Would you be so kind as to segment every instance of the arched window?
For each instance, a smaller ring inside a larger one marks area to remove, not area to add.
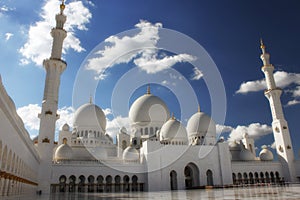
[[[148,135],[148,127],[146,127],[145,130],[145,135]]]
[[[66,177],[67,176],[63,175],[61,177],[60,175],[59,182],[59,191],[61,192],[65,192],[66,186]]]
[[[235,185],[236,183],[236,174],[234,173],[232,173],[233,184]]]
[[[76,177],[73,175],[69,177],[69,192],[75,192],[75,189]]]
[[[173,170],[170,172],[170,186],[171,190],[177,190],[178,189],[177,182],[177,172]]]
[[[108,192],[112,192],[112,176],[108,175],[105,180],[106,180],[106,186],[105,191]]]
[[[207,176],[207,185],[209,186],[213,186],[214,185],[213,182],[213,172],[211,170],[207,170],[206,174]]]
[[[130,181],[129,176],[125,175],[123,178],[123,192],[129,192],[130,191],[129,184],[129,179]]]
[[[265,180],[266,178],[266,183],[270,183],[270,179],[269,174],[268,172],[265,172],[265,178],[266,176]]]
[[[63,138],[62,143],[63,144],[67,144],[67,138]]]
[[[270,172],[271,182],[271,183],[275,183],[275,181],[274,172]]]
[[[138,191],[138,177],[135,175],[133,175],[132,178],[132,191]]]
[[[246,172],[243,174],[244,182],[246,184],[248,184],[248,176]]]
[[[238,184],[242,184],[242,174],[240,173],[238,173]]]
[[[103,178],[100,174],[97,178],[97,192],[103,192]]]
[[[253,173],[251,172],[250,171],[249,176],[250,184],[254,184]]]
[[[88,178],[88,192],[94,192],[94,176],[90,175]]]
[[[264,183],[265,183],[264,174],[262,171],[260,174],[261,182]]]
[[[197,166],[193,163],[189,163],[184,169],[185,180],[185,184],[186,188],[192,188],[196,186],[199,186],[199,170]]]
[[[81,176],[79,176],[78,191],[79,192],[85,192],[84,188],[85,182],[85,178],[82,174]]]
[[[153,127],[150,127],[150,135],[153,135],[154,134],[154,130]]]
[[[116,177],[115,175],[115,192],[120,192],[121,190],[121,178],[118,174]]]

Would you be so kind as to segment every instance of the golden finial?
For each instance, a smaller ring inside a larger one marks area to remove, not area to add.
[[[147,94],[150,95],[151,94],[150,85],[151,84],[148,84],[147,89]]]
[[[200,104],[198,104],[198,112],[200,112]]]
[[[173,120],[175,120],[175,117],[173,112],[172,111],[171,118]]]
[[[260,42],[261,46],[260,47],[261,49],[265,49],[265,46],[261,37]]]
[[[64,0],[62,0],[62,1],[60,5],[61,14],[63,14],[63,12],[65,8]]]

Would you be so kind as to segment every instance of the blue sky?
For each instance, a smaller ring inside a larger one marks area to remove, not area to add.
[[[209,89],[207,85],[205,69],[196,72],[192,64],[194,55],[189,54],[180,56],[165,50],[136,52],[131,59],[124,56],[102,71],[98,68],[85,69],[88,57],[107,44],[102,42],[113,35],[117,35],[119,40],[111,40],[111,46],[133,45],[135,34],[140,33],[145,39],[160,35],[154,32],[162,27],[179,32],[191,38],[203,47],[215,64],[221,76],[226,92],[226,107],[225,130],[229,133],[222,133],[226,138],[239,139],[243,132],[248,132],[250,136],[257,138],[256,145],[259,149],[262,144],[271,145],[274,140],[271,133],[271,113],[267,99],[263,95],[264,77],[261,68],[259,41],[262,37],[271,57],[271,62],[275,67],[275,77],[279,86],[283,88],[282,102],[293,140],[294,150],[297,155],[300,147],[297,125],[300,108],[300,64],[299,59],[300,45],[300,2],[296,0],[282,1],[239,1],[235,0],[219,1],[211,1],[193,0],[189,1],[169,0],[160,1],[156,0],[147,1],[131,0],[122,1],[112,0],[73,1],[67,0],[66,7],[68,37],[65,41],[63,58],[67,61],[68,66],[61,79],[59,106],[61,118],[57,126],[61,126],[64,122],[72,123],[73,108],[89,100],[89,95],[93,95],[95,103],[105,110],[109,121],[107,130],[114,136],[119,126],[129,126],[126,110],[137,97],[145,93],[147,84],[141,83],[128,93],[129,99],[123,99],[127,108],[121,111],[113,108],[122,97],[116,96],[117,101],[111,100],[119,80],[132,69],[140,69],[144,75],[156,75],[160,78],[167,77],[157,83],[150,78],[152,93],[161,97],[179,120],[186,124],[187,116],[182,117],[182,112],[190,116],[198,110],[194,102],[184,108],[180,108],[180,101],[176,92],[185,90],[181,81],[186,79],[194,92],[202,110],[211,115],[212,107]],[[0,2],[0,61],[1,59],[0,72],[5,87],[15,103],[19,113],[22,117],[31,136],[37,134],[38,125],[36,117],[42,101],[45,73],[41,65],[42,60],[50,56],[51,45],[50,28],[55,25],[54,17],[58,10],[59,0],[40,1],[25,0],[21,1],[5,0]],[[73,89],[82,73],[87,74],[93,85],[74,99]],[[123,43],[125,34],[132,34],[128,43]],[[150,41],[150,47],[157,48],[157,41]],[[180,41],[175,40],[173,46],[181,46]],[[165,69],[160,68],[152,72],[154,66],[160,67],[165,65]],[[116,48],[111,56],[115,56],[119,53]],[[135,28],[133,32],[121,33]],[[223,120],[217,120],[218,125]],[[101,76],[99,81],[95,78]]]

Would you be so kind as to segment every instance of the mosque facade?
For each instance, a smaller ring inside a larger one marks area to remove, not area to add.
[[[57,112],[58,96],[60,77],[67,65],[61,58],[63,40],[67,34],[63,27],[67,17],[63,13],[65,5],[61,3],[60,8],[60,13],[56,15],[56,27],[52,29],[53,44],[50,58],[45,60],[43,64],[46,71],[45,87],[41,113],[39,114],[40,122],[39,136],[32,140],[16,112],[16,108],[0,80],[0,132],[0,196],[31,194],[37,191],[43,193],[74,192],[123,192],[177,190],[210,187],[228,187],[233,185],[256,184],[281,184],[285,182],[299,182],[300,172],[300,162],[295,159],[287,121],[285,120],[280,99],[281,89],[276,86],[273,75],[274,66],[269,62],[270,55],[266,52],[264,44],[261,44],[263,65],[262,70],[265,75],[267,84],[265,95],[269,101],[273,120],[272,125],[278,160],[274,160],[274,154],[264,146],[257,157],[255,141],[245,132],[241,141],[236,141],[230,144],[222,139],[217,138],[216,131],[216,125],[211,117],[199,109],[190,117],[186,127],[171,114],[165,102],[159,97],[152,94],[149,87],[145,94],[135,100],[129,109],[130,129],[120,128],[115,141],[106,132],[106,118],[102,109],[91,101],[79,107],[75,113],[72,128],[66,123],[59,132],[58,141],[54,141],[55,129],[55,123],[59,116]]]

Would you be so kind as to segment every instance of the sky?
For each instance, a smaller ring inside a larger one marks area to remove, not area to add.
[[[107,117],[107,132],[114,137],[122,125],[129,129],[128,111],[133,101],[146,92],[147,85],[150,84],[152,93],[165,101],[170,111],[184,124],[196,111],[199,103],[201,111],[213,116],[216,122],[219,135],[230,141],[240,140],[244,132],[256,139],[257,154],[264,144],[274,149],[274,140],[271,127],[272,119],[268,101],[263,94],[265,87],[264,75],[261,71],[260,48],[260,37],[264,41],[267,51],[271,56],[271,62],[275,68],[274,76],[278,86],[284,90],[281,98],[285,116],[289,126],[296,156],[300,148],[297,122],[300,114],[300,62],[298,58],[300,53],[300,2],[296,0],[283,1],[273,0],[260,1],[256,0],[239,1],[235,0],[215,1],[192,0],[188,1],[176,0],[145,0],[91,0],[75,1],[67,0],[65,12],[67,20],[65,25],[68,35],[64,42],[63,59],[69,64],[62,75],[59,96],[59,110],[60,118],[57,123],[57,134],[60,127],[66,122],[71,125],[74,111],[81,105],[88,102],[91,95],[94,102],[103,109]],[[45,72],[42,66],[42,61],[50,56],[52,39],[50,35],[51,28],[55,26],[55,16],[59,11],[59,0],[42,1],[24,0],[20,1],[10,0],[0,0],[0,72],[2,81],[8,93],[16,104],[17,112],[22,118],[29,133],[33,137],[38,134],[39,122],[37,115],[40,111],[44,88]]]

